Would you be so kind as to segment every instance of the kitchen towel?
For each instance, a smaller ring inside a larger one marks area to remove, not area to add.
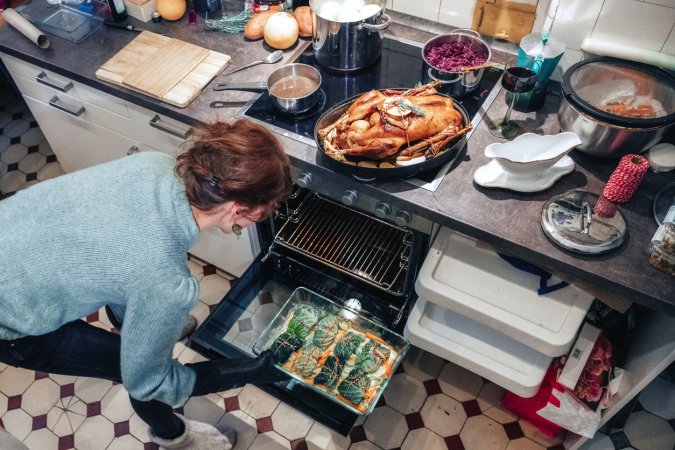
[[[42,32],[12,8],[8,8],[1,13],[4,20],[37,45],[44,49],[48,48],[50,44],[49,38]]]

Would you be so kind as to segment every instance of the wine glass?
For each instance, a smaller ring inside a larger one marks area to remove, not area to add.
[[[508,91],[506,96],[508,107],[504,118],[498,123],[493,124],[489,128],[491,133],[496,136],[505,139],[511,139],[523,133],[523,129],[515,122],[509,119],[517,96],[517,95],[523,93],[531,91],[534,87],[536,82],[536,74],[532,69],[521,66],[515,65],[516,60],[512,60],[506,67],[501,79],[501,83],[503,88]]]

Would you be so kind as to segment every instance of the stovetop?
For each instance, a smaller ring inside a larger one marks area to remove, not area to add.
[[[313,49],[311,45],[293,61],[314,66],[318,69],[322,77],[320,100],[310,111],[299,115],[284,114],[273,107],[266,91],[245,109],[244,115],[264,123],[282,135],[316,147],[314,139],[314,127],[322,112],[347,98],[359,95],[372,89],[389,88],[411,88],[423,80],[424,66],[420,46],[385,36],[382,42],[382,55],[376,63],[364,69],[351,72],[339,72],[322,67],[315,61]],[[496,67],[485,69],[478,88],[467,96],[457,100],[466,110],[475,128],[499,91],[498,81],[503,70]],[[452,161],[443,166],[406,180],[416,185],[434,191],[453,164]]]

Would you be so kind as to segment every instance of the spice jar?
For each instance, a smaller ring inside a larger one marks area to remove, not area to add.
[[[255,14],[266,11],[285,11],[285,2],[282,0],[254,0],[253,7],[253,13]]]

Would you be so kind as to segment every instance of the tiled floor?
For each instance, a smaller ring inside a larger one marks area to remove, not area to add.
[[[277,449],[356,450],[396,449],[405,450],[528,450],[561,449],[562,437],[550,438],[502,408],[499,402],[505,390],[474,374],[423,351],[413,349],[389,384],[381,402],[372,414],[359,420],[348,437],[338,435],[252,385],[226,392],[191,399],[180,409],[188,418],[234,427],[238,432],[237,449],[273,450]],[[0,424],[34,450],[71,449],[141,450],[157,448],[149,442],[145,426],[133,412],[123,386],[95,379],[57,376],[0,365]],[[0,190],[8,195],[42,180],[60,175],[61,169],[30,113],[17,95],[0,87]],[[599,436],[586,447],[590,450],[633,448],[644,450],[672,450],[675,443],[675,389],[673,383],[659,378],[643,392],[644,399],[630,418],[626,427],[607,436]],[[231,285],[212,268],[190,261],[190,268],[200,283],[200,300],[193,313],[201,322]],[[182,362],[196,361],[202,358],[182,343],[177,343],[173,354]],[[113,329],[102,311],[83,319],[105,329]]]

